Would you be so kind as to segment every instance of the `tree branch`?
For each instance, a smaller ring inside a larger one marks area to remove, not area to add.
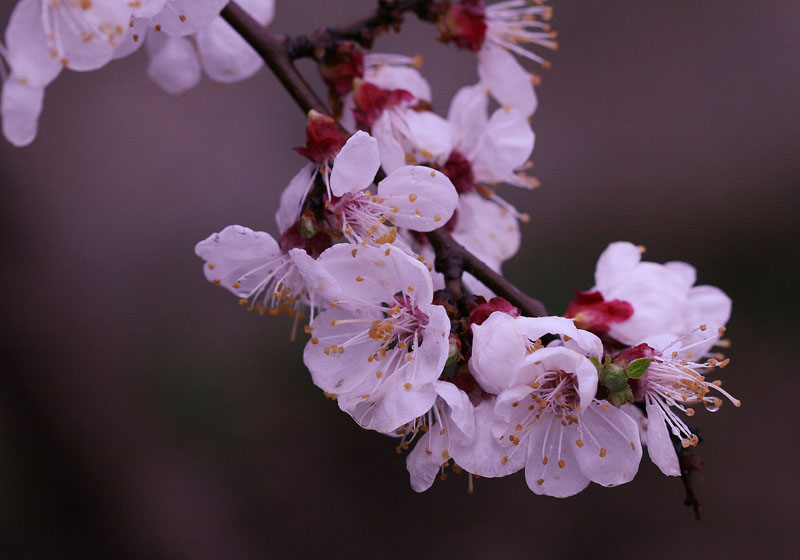
[[[275,34],[269,31],[261,25],[236,3],[232,1],[222,10],[221,15],[247,42],[261,57],[295,101],[306,114],[311,108],[321,113],[329,114],[328,110],[293,65],[289,56],[289,40],[284,36]]]
[[[351,40],[366,48],[371,48],[375,38],[391,29],[398,30],[403,21],[404,13],[414,11],[420,18],[430,20],[435,19],[437,11],[432,6],[434,0],[379,0],[377,8],[372,14],[341,26],[335,27],[326,27],[317,31],[310,36],[300,36],[290,40],[291,45],[289,55],[292,60],[305,57],[314,57],[316,48],[320,46],[328,47],[341,40]]]
[[[540,301],[525,294],[500,274],[491,269],[483,262],[452,238],[448,232],[441,228],[425,234],[437,253],[437,270],[439,270],[440,253],[448,260],[457,259],[465,271],[470,273],[492,290],[499,296],[504,298],[517,307],[525,316],[534,317],[549,315],[546,308]],[[447,280],[447,272],[440,270],[444,274]]]
[[[286,37],[269,32],[232,0],[223,10],[221,15],[259,54],[305,113],[313,109],[325,114],[331,114],[292,65],[289,50],[289,41]],[[541,302],[524,294],[501,275],[493,270],[458,243],[443,228],[426,234],[436,253],[436,269],[443,273],[449,288],[457,298],[461,295],[461,271],[469,272],[498,295],[506,299],[521,310],[523,314],[533,317],[547,315],[546,309]],[[373,24],[380,21],[382,11],[412,10],[428,4],[430,0],[383,0],[376,14],[344,27],[345,31]],[[397,6],[389,10],[388,5]]]

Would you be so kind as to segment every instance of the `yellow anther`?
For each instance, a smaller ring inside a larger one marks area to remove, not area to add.
[[[604,457],[607,455],[607,451],[606,448],[601,448],[599,454],[600,457]]]

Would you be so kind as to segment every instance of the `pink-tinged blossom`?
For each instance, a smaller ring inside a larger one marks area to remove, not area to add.
[[[304,355],[304,362],[311,372],[314,383],[328,393],[336,396],[339,406],[364,427],[386,433],[392,432],[428,413],[438,395],[434,383],[442,372],[449,350],[450,321],[443,307],[432,304],[433,290],[427,268],[419,261],[388,244],[379,247],[339,244],[328,249],[304,272],[312,289],[330,300],[331,308],[316,317]]]
[[[511,53],[548,67],[548,62],[524,45],[537,45],[552,49],[556,48],[555,33],[550,30],[549,22],[553,10],[548,6],[530,3],[523,0],[510,0],[487,5],[481,0],[462,0],[459,5],[451,5],[439,23],[440,36],[442,40],[455,42],[459,47],[476,51],[478,56],[478,72],[481,82],[490,90],[491,94],[500,104],[514,107],[528,117],[536,110],[537,100],[533,85],[536,79],[522,67]]]
[[[678,413],[694,417],[695,411],[692,406],[701,405],[710,412],[717,412],[723,403],[721,396],[727,398],[738,408],[742,403],[722,388],[722,381],[706,381],[708,373],[718,367],[724,368],[730,361],[711,357],[694,360],[684,357],[693,353],[693,348],[705,344],[704,342],[690,342],[688,337],[678,340],[670,340],[668,336],[657,336],[649,340],[657,349],[645,343],[622,351],[615,357],[614,362],[625,364],[636,359],[647,358],[651,360],[645,373],[638,379],[633,381],[634,393],[639,399],[644,401],[647,418],[646,444],[650,458],[666,476],[677,476],[681,474],[673,439],[679,440],[684,448],[697,445],[698,439]],[[699,330],[708,340],[716,340],[717,333],[712,333],[705,328]]]
[[[452,139],[450,128],[445,120],[431,111],[425,110],[418,110],[416,97],[404,89],[384,90],[368,82],[360,82],[354,92],[354,113],[359,126],[371,128],[371,132],[378,142],[382,167],[388,173],[404,165],[421,161],[437,161],[445,159],[452,150]]]
[[[167,92],[173,94],[180,94],[198,85],[203,70],[213,80],[219,83],[233,83],[249,78],[263,66],[263,60],[255,51],[218,13],[227,2],[218,0],[208,0],[201,2],[171,0],[153,17],[140,16],[132,21],[130,38],[114,53],[116,58],[127,56],[145,44],[149,60],[148,67],[148,76]],[[242,0],[239,4],[246,12],[263,26],[269,25],[274,17],[274,0]]]
[[[131,11],[126,2],[115,0],[97,0],[88,3],[72,0],[53,2],[46,0],[21,0],[14,8],[5,32],[5,47],[0,47],[0,57],[5,59],[10,69],[9,75],[4,77],[3,93],[0,102],[4,135],[14,145],[23,146],[32,142],[36,135],[38,119],[41,112],[45,86],[54,80],[63,68],[84,71],[100,68],[111,60],[115,48],[124,41],[128,33]]]
[[[630,481],[637,471],[642,452],[637,423],[622,410],[595,396],[598,388],[598,371],[590,359],[602,357],[602,343],[594,334],[576,328],[570,320],[558,317],[529,318],[523,317],[514,318],[500,312],[492,314],[482,325],[473,325],[473,347],[469,367],[474,377],[486,391],[497,395],[493,411],[494,419],[492,434],[503,447],[505,454],[494,458],[499,463],[519,461],[519,455],[524,456],[526,480],[533,493],[562,497],[578,493],[592,481],[605,486],[613,486]],[[540,339],[546,335],[559,336],[560,342],[543,347]]]
[[[360,58],[353,56],[353,60],[348,63],[342,71],[348,76],[357,72],[357,79],[350,78],[349,83],[344,84],[344,78],[340,79],[337,91],[342,89],[342,109],[341,124],[347,130],[355,130],[358,124],[363,127],[370,126],[381,110],[379,96],[387,94],[389,103],[395,103],[401,100],[426,103],[430,103],[432,98],[430,85],[418,69],[422,63],[422,58],[395,54],[377,53],[362,54],[358,51]],[[357,108],[353,92],[354,87],[357,88],[363,83],[371,84],[375,88],[362,91],[361,105],[370,107],[365,111]],[[363,99],[364,94],[371,97]],[[361,64],[356,66],[356,61]]]
[[[309,266],[307,261],[312,259],[301,249],[283,250],[271,235],[233,224],[197,243],[195,253],[205,261],[203,269],[206,278],[215,285],[223,287],[239,298],[239,304],[251,311],[274,316],[283,313],[295,318],[295,326],[302,320],[301,313],[304,307],[312,305],[305,279],[300,272],[300,268]]]
[[[312,110],[309,114],[306,146],[295,150],[310,160],[295,176],[284,190],[281,196],[279,208],[276,214],[276,221],[280,230],[285,231],[297,222],[306,199],[318,175],[322,177],[328,193],[328,197],[335,196],[334,192],[346,193],[349,186],[357,190],[371,185],[380,166],[375,139],[365,132],[359,131],[347,139],[339,132],[331,118]]]
[[[704,355],[717,340],[717,336],[707,337],[696,328],[703,324],[712,334],[725,325],[730,316],[732,302],[725,293],[713,286],[695,286],[696,274],[694,267],[686,263],[673,261],[663,264],[641,261],[642,248],[627,242],[617,242],[609,245],[599,258],[595,273],[595,284],[590,293],[595,302],[586,306],[586,292],[573,301],[569,315],[574,317],[578,325],[609,336],[626,345],[635,345],[657,335],[670,335],[673,339],[690,334],[691,343],[702,341],[695,349],[695,355]],[[628,305],[634,310],[628,317]],[[604,315],[608,322],[602,324]]]
[[[329,158],[317,167],[305,167],[292,182],[282,196],[278,216],[279,226],[283,227],[296,221],[318,168],[326,184],[328,193],[326,208],[328,222],[336,225],[347,240],[354,243],[366,242],[378,245],[395,242],[399,226],[419,231],[430,231],[444,225],[452,215],[459,197],[449,179],[439,171],[423,166],[400,166],[378,183],[374,196],[369,190],[380,165],[380,159],[377,140],[360,130],[350,137],[329,165]]]
[[[453,150],[442,167],[446,172],[449,168],[458,177],[462,178],[460,184],[453,180],[461,193],[472,191],[476,183],[506,183],[531,189],[539,184],[536,180],[526,175],[523,171],[532,153],[535,137],[525,115],[511,106],[501,107],[488,116],[488,98],[484,84],[462,87],[453,98],[448,114],[448,122],[451,128],[453,140]]]

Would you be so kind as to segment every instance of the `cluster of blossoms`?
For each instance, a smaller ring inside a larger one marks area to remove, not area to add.
[[[699,404],[715,412],[725,398],[740,404],[707,375],[729,361],[715,353],[731,311],[730,299],[716,287],[695,285],[695,269],[687,264],[642,262],[642,249],[628,242],[612,243],[598,259],[593,289],[577,293],[563,316],[524,316],[518,307],[466,272],[456,288],[432,265],[443,260],[429,237],[441,228],[496,274],[520,247],[520,222],[529,219],[496,193],[498,183],[532,189],[538,182],[526,174],[535,140],[529,119],[536,108],[536,76],[525,70],[516,57],[547,64],[530,46],[555,47],[550,8],[538,2],[463,0],[459,3],[419,1],[418,15],[436,22],[440,40],[477,52],[479,83],[458,90],[445,118],[434,112],[430,86],[419,71],[420,59],[396,54],[364,54],[355,42],[336,40],[313,51],[337,118],[312,110],[308,115],[305,146],[295,149],[306,161],[282,193],[275,218],[279,237],[233,224],[197,244],[206,279],[234,294],[248,311],[293,317],[292,339],[301,325],[309,338],[302,357],[315,383],[362,427],[398,438],[398,451],[406,450],[412,489],[424,492],[447,467],[482,477],[500,477],[522,470],[533,493],[564,497],[578,493],[592,481],[608,487],[628,482],[636,475],[645,445],[651,459],[665,475],[680,475],[679,451],[698,444],[697,432],[685,421]],[[13,13],[2,52],[9,67],[2,98],[4,133],[18,145],[33,140],[44,88],[63,67],[88,71],[129,53],[144,42],[149,56],[148,74],[169,93],[183,92],[199,80],[201,65],[215,81],[235,81],[254,74],[262,60],[219,15],[226,1],[140,0],[21,0]],[[273,0],[240,0],[241,6],[263,26],[273,18]]]

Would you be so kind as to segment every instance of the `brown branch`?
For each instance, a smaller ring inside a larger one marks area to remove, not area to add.
[[[531,317],[545,316],[549,314],[545,307],[540,301],[525,294],[500,274],[491,269],[482,261],[453,239],[451,235],[442,228],[425,234],[437,253],[437,269],[444,274],[447,280],[447,271],[439,269],[440,251],[444,262],[452,261],[459,262],[465,271],[470,273],[492,290],[499,296],[504,298],[520,309],[523,315]]]
[[[290,40],[291,44],[289,54],[291,59],[317,56],[316,49],[321,46],[329,47],[343,40],[351,40],[366,48],[371,48],[375,38],[391,29],[399,30],[406,12],[415,12],[420,19],[432,20],[436,18],[437,12],[433,0],[379,0],[377,8],[372,14],[341,26],[335,27],[326,27],[317,31],[310,36],[300,36]]]
[[[469,272],[498,295],[504,298],[520,309],[523,314],[533,317],[547,315],[546,309],[541,302],[525,294],[459,244],[442,228],[425,234],[437,253],[436,261],[437,269],[444,274],[448,287],[456,297],[461,297],[461,270]],[[303,111],[314,109],[322,113],[330,114],[291,63],[288,45],[289,41],[286,37],[269,32],[232,0],[222,11],[222,16],[262,57]],[[397,0],[397,6],[409,6],[407,9],[428,3],[422,0]],[[377,16],[373,15],[362,21],[370,21]],[[384,0],[382,6],[396,1]]]
[[[275,34],[269,31],[261,25],[236,3],[232,1],[222,10],[221,15],[256,51],[305,113],[312,109],[328,114],[328,110],[293,65],[289,56],[289,40],[284,36]]]

